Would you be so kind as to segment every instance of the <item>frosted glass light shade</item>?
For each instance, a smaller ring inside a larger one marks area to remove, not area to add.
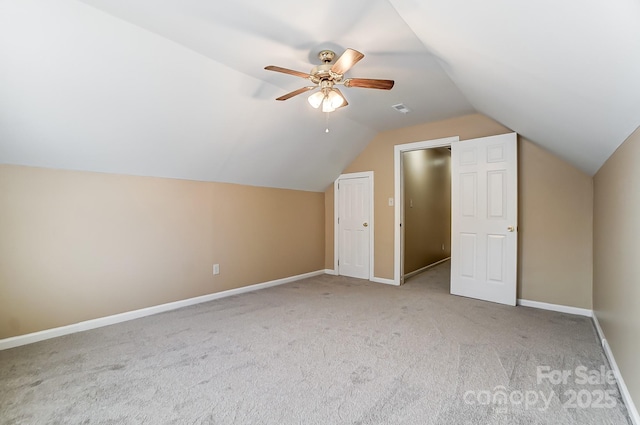
[[[325,97],[324,93],[322,91],[318,91],[308,97],[308,101],[312,107],[317,109],[323,102],[323,100]]]
[[[344,104],[344,98],[334,90],[332,90],[327,94],[327,99],[334,110],[338,108]]]
[[[322,112],[331,112],[335,111],[335,109],[332,105],[328,95],[327,97],[325,97],[322,103]]]

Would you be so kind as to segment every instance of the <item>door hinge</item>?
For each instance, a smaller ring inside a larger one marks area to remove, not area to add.
[[[339,216],[337,220],[338,224],[340,223],[340,219]]]

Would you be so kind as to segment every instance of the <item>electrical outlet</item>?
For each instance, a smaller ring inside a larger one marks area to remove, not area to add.
[[[220,269],[219,264],[213,264],[213,275],[217,275],[220,274]]]

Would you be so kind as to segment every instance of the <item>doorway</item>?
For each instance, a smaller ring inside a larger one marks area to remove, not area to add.
[[[394,284],[401,285],[404,279],[403,225],[404,213],[402,158],[404,152],[448,146],[452,147],[451,180],[452,184],[451,205],[451,294],[511,305],[516,305],[517,247],[517,133],[499,135],[467,140],[463,143],[456,137],[399,145],[394,147],[395,207],[394,251]]]
[[[404,261],[402,249],[404,245],[402,237],[403,230],[402,225],[404,214],[403,208],[404,206],[403,187],[404,189],[402,166],[403,153],[434,148],[445,148],[454,143],[459,141],[459,136],[451,137],[427,141],[398,145],[394,146],[394,185],[395,224],[394,237],[394,285],[402,285],[405,273],[404,268]]]
[[[449,259],[451,252],[451,154],[450,147],[439,147],[427,149],[415,150],[402,153],[401,161],[403,180],[403,214],[402,239],[404,280],[421,273],[429,268]]]

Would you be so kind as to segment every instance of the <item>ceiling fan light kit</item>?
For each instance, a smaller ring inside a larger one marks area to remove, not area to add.
[[[301,88],[277,98],[276,100],[283,101],[308,91],[319,88],[320,90],[310,95],[307,100],[311,106],[317,109],[322,105],[322,111],[326,113],[332,112],[341,107],[347,106],[348,102],[340,90],[334,85],[342,85],[346,87],[369,88],[385,90],[390,90],[394,84],[394,80],[366,79],[360,79],[356,78],[344,79],[344,74],[359,61],[363,58],[363,54],[353,49],[348,48],[334,63],[335,53],[330,50],[323,50],[319,52],[318,57],[322,63],[312,69],[310,73],[306,73],[276,66],[266,66],[266,70],[292,75],[309,80],[316,85]]]
[[[332,112],[339,107],[346,106],[346,100],[339,90],[333,87],[333,83],[329,80],[324,80],[320,82],[320,91],[314,93],[308,97],[308,101],[311,106],[316,109],[322,106],[322,112]]]

